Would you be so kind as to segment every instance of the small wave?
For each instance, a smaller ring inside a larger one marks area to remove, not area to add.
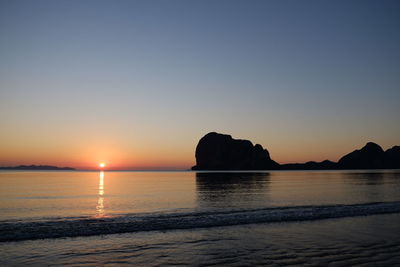
[[[74,237],[123,233],[146,231],[158,231],[226,226],[249,224],[281,222],[306,221],[336,218],[373,215],[395,213],[400,213],[400,201],[395,202],[366,203],[362,204],[342,205],[302,206],[268,208],[260,209],[204,212],[191,212],[167,214],[130,214],[116,217],[96,218],[89,217],[85,218],[80,217],[74,218],[57,219],[44,221],[4,221],[0,222],[0,242],[29,240],[49,238]]]

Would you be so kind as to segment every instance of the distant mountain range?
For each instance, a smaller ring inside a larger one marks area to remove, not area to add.
[[[68,167],[61,167],[46,165],[19,165],[19,166],[1,167],[0,166],[0,170],[75,170],[74,168]]]
[[[197,145],[195,154],[196,160],[196,165],[192,167],[192,170],[324,170],[347,169],[400,169],[400,146],[395,146],[385,151],[377,144],[370,142],[366,144],[363,148],[354,151],[342,157],[338,162],[334,162],[327,160],[320,162],[311,161],[306,163],[280,164],[271,159],[268,151],[258,144],[254,145],[249,140],[237,140],[228,135],[211,132],[202,137]]]

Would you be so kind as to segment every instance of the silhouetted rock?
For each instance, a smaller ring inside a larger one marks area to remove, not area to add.
[[[193,170],[269,170],[273,169],[290,170],[324,170],[347,169],[400,169],[400,146],[395,146],[385,151],[378,145],[372,142],[368,142],[363,148],[354,151],[342,157],[337,163],[327,160],[320,162],[311,161],[304,163],[296,163],[280,165],[271,159],[269,153],[261,145],[257,144],[254,146],[249,140],[234,140],[231,136],[212,132],[201,138],[196,148],[196,166],[192,167]]]
[[[258,144],[254,146],[249,140],[239,140],[233,139],[230,135],[226,135],[212,132],[207,134],[202,138],[200,140],[196,148],[195,157],[196,155],[196,165],[191,169],[196,170],[266,170],[279,168],[279,164],[272,160],[269,155],[268,151]]]
[[[395,146],[385,151],[384,156],[384,162],[385,168],[389,168],[398,169],[400,168],[400,146]]]
[[[385,153],[381,147],[375,143],[369,142],[362,149],[354,151],[342,157],[338,162],[338,167],[342,169],[376,169],[385,168],[384,161],[384,155]]]
[[[281,169],[286,170],[328,170],[337,169],[337,163],[327,160],[325,160],[321,162],[310,161],[305,163],[297,163],[287,164],[281,165]]]

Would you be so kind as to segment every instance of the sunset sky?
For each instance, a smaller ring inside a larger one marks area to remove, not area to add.
[[[272,158],[280,163],[330,159],[336,161],[341,156],[371,141],[378,143],[385,149],[400,144],[400,1],[180,1],[32,1],[0,0],[0,166],[27,164],[46,164],[84,168],[95,168],[104,161],[109,169],[187,169],[195,164],[194,151],[198,140],[208,132],[215,131],[259,143],[269,150]]]

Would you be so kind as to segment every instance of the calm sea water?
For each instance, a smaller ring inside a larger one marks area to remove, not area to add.
[[[336,171],[212,172],[52,172],[0,171],[0,265],[115,265],[132,264],[141,266],[184,265],[204,266],[209,265],[271,265],[350,266],[389,266],[400,265],[400,171]]]

